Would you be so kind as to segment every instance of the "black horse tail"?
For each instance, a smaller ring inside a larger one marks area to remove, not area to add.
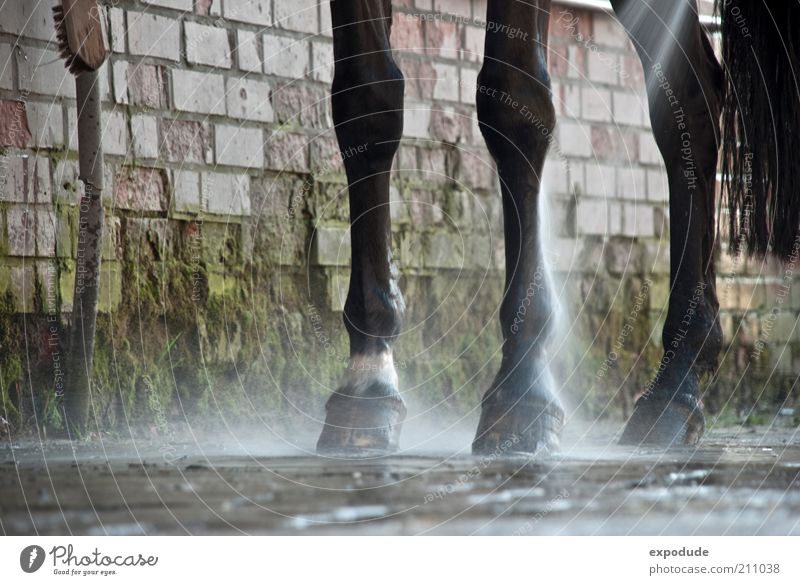
[[[770,253],[784,260],[796,260],[800,249],[800,97],[800,0],[716,0],[716,11],[721,20],[722,58],[725,74],[722,114],[722,185],[729,216],[729,233],[732,251],[761,255]]]

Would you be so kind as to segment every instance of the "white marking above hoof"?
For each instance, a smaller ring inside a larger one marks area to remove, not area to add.
[[[398,376],[394,365],[392,351],[388,351],[377,354],[359,354],[351,356],[341,386],[356,389],[361,389],[377,381],[396,389],[398,388]]]

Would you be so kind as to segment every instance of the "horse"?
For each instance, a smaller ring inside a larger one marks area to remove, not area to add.
[[[723,340],[718,314],[714,254],[720,228],[715,207],[720,153],[730,248],[735,252],[789,258],[800,236],[800,186],[791,152],[800,152],[800,125],[797,83],[799,49],[793,34],[800,22],[797,2],[716,0],[722,37],[721,65],[698,15],[696,0],[611,0],[613,11],[631,39],[644,69],[652,130],[669,178],[670,296],[662,337],[664,353],[656,372],[639,397],[619,439],[623,445],[690,446],[698,443],[706,427],[701,398],[702,382],[716,367]],[[391,347],[400,331],[405,304],[391,247],[390,172],[403,132],[404,77],[392,55],[390,40],[392,20],[391,0],[331,0],[335,67],[331,90],[333,120],[340,151],[357,153],[344,159],[351,219],[352,269],[343,317],[350,344],[350,356],[343,380],[327,401],[325,423],[317,444],[318,453],[384,454],[396,451],[406,410],[399,388]],[[481,414],[471,451],[477,455],[504,449],[530,454],[557,451],[566,418],[545,359],[555,302],[549,286],[526,300],[526,290],[544,265],[539,224],[541,176],[556,119],[548,70],[548,34],[551,0],[488,0],[484,57],[476,88],[477,121],[500,178],[505,240],[505,285],[499,314],[503,340],[501,368],[481,399]],[[513,319],[522,301],[529,301],[524,321]],[[496,34],[517,27],[526,34]]]

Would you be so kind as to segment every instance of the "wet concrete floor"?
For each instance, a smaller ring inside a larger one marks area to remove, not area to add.
[[[339,460],[323,458],[299,451],[281,454],[256,443],[192,442],[161,445],[154,442],[93,442],[74,446],[66,442],[19,441],[0,445],[0,533],[11,535],[200,534],[598,534],[695,535],[800,534],[800,433],[796,427],[774,428],[731,428],[709,432],[698,449],[635,450],[614,445],[614,432],[595,430],[565,439],[561,455],[530,458],[521,456],[473,457],[468,454],[468,441],[452,452],[428,452],[418,449],[379,459]]]

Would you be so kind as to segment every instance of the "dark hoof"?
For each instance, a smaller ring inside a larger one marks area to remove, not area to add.
[[[649,399],[639,399],[620,439],[620,445],[646,445],[663,447],[678,446],[690,446],[698,443],[704,432],[705,422],[701,407],[693,397],[688,396],[684,399],[661,400]]]
[[[371,457],[389,454],[398,450],[400,432],[406,413],[406,409],[401,399],[394,390],[381,388],[378,392],[371,392],[369,396],[351,396],[338,391],[331,396],[326,405],[326,419],[324,427],[317,443],[317,452],[322,455],[347,458],[354,457]]]
[[[564,424],[564,412],[556,402],[540,402],[511,404],[490,400],[484,402],[476,436],[472,444],[472,452],[476,455],[489,455],[500,456],[518,453],[534,454],[545,452],[558,452],[560,437]]]

